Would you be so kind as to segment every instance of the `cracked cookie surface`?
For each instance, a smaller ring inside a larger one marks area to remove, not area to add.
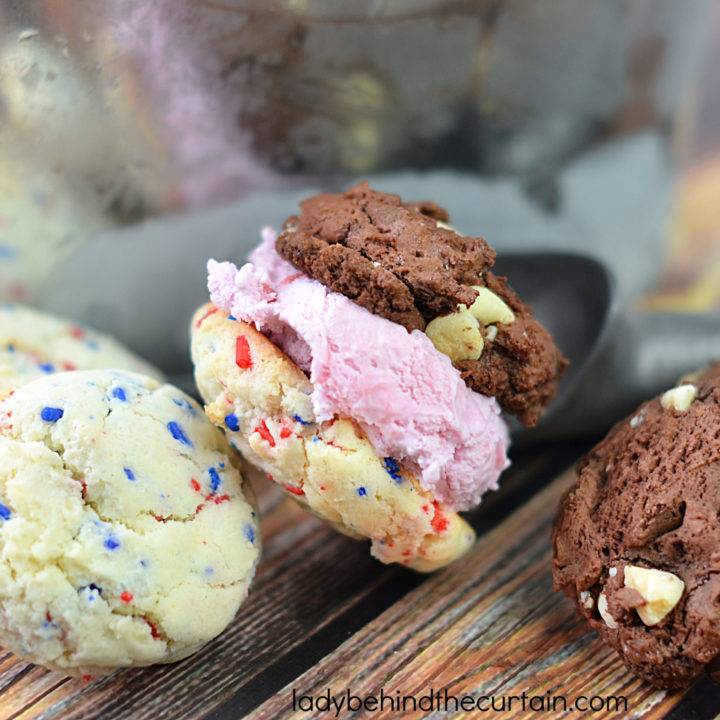
[[[473,285],[488,288],[512,308],[516,319],[510,324],[496,324],[497,334],[482,329],[485,342],[481,358],[454,363],[468,386],[479,393],[496,397],[501,406],[532,427],[557,391],[557,385],[568,364],[545,328],[534,319],[531,308],[508,285],[505,279],[492,273],[496,254],[484,239],[464,236],[443,225],[448,213],[432,203],[403,203],[400,196],[374,191],[363,182],[342,194],[320,194],[302,202],[300,215],[288,218],[276,243],[278,254],[331,290],[343,294],[371,312],[403,326],[408,330],[423,330],[434,319],[457,311],[459,305],[471,306],[479,294]]]
[[[159,379],[163,376],[160,371],[112,338],[83,326],[50,314],[38,311],[27,306],[10,304],[0,306],[0,399],[7,397],[11,392],[22,385],[35,379],[55,372],[109,368],[121,368]]]
[[[239,458],[193,400],[176,388],[135,373],[99,370],[62,373],[41,378],[22,387],[0,404],[0,644],[27,659],[69,675],[102,675],[121,667],[174,661],[186,657],[221,632],[234,616],[245,595],[259,557],[259,526],[250,494],[236,466]]]
[[[209,303],[197,310],[191,325],[192,352],[197,386],[206,404],[205,411],[249,461],[269,474],[293,499],[337,529],[356,538],[370,538],[372,555],[385,563],[398,562],[420,571],[432,571],[456,559],[473,543],[475,533],[461,517],[436,501],[432,494],[422,489],[414,476],[392,457],[379,458],[369,441],[349,418],[338,418],[322,423],[316,422],[310,397],[313,387],[306,375],[266,337],[245,322],[235,320]]]
[[[616,425],[578,466],[576,484],[563,499],[552,529],[554,586],[576,601],[578,610],[620,655],[630,671],[659,687],[679,687],[687,685],[705,669],[717,680],[720,650],[720,365],[703,372],[683,379],[680,390],[671,390],[641,405],[633,414]],[[687,393],[689,383],[695,390]]]

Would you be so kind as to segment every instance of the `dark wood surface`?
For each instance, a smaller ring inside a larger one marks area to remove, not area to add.
[[[122,671],[91,683],[68,678],[25,663],[9,653],[0,656],[0,718],[162,718],[241,717],[263,703],[337,648],[376,617],[430,579],[398,567],[383,566],[369,556],[367,544],[354,541],[331,530],[286,499],[271,483],[253,476],[264,520],[263,529],[265,551],[252,592],[228,630],[193,657],[172,665]],[[470,519],[481,534],[497,524],[580,453],[584,447],[573,444],[553,449],[516,454],[514,466],[506,475],[503,490],[490,496]]]
[[[339,697],[349,689],[355,697],[379,696],[380,689],[392,697],[410,695],[418,699],[432,690],[444,690],[458,698],[464,695],[493,697],[498,713],[481,713],[482,717],[538,718],[538,709],[548,708],[545,717],[580,717],[572,708],[577,699],[598,696],[597,702],[610,703],[610,708],[592,715],[598,717],[662,718],[676,708],[682,717],[712,717],[720,704],[720,691],[705,687],[706,706],[693,708],[684,699],[690,692],[668,692],[656,690],[628,673],[620,661],[575,614],[571,603],[552,591],[550,528],[559,497],[573,479],[568,471],[482,538],[465,558],[423,582],[323,660],[290,683],[251,715],[252,720],[270,720],[291,714],[293,697],[318,696],[328,691]],[[413,711],[410,703],[402,717],[417,718],[427,717],[427,707]],[[388,702],[385,714],[364,712],[357,717],[394,717]],[[532,696],[548,703],[548,696],[555,699],[552,705],[530,705]],[[523,692],[526,697],[525,712],[522,703]],[[309,716],[298,710],[296,717]]]
[[[195,656],[173,665],[123,671],[92,683],[67,679],[6,654],[0,660],[0,718],[13,718],[138,718],[278,718],[292,715],[292,694],[351,691],[359,696],[385,691],[421,696],[430,687],[454,694],[515,695],[522,693],[564,695],[571,701],[581,695],[626,695],[632,718],[658,718],[676,708],[679,718],[710,718],[720,706],[720,695],[709,682],[701,695],[658,692],[628,674],[620,662],[574,614],[571,604],[552,590],[548,534],[557,501],[570,479],[569,472],[561,473],[588,447],[589,441],[517,453],[500,492],[491,495],[471,519],[481,538],[468,555],[450,568],[428,577],[372,561],[365,545],[333,532],[283,497],[272,484],[254,478],[264,518],[265,553],[253,591],[229,629]],[[398,717],[397,713],[372,712],[359,717]],[[423,710],[402,716],[423,717]],[[318,717],[298,711],[296,717]]]

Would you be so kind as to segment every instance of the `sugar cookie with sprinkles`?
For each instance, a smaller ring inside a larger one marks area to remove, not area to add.
[[[22,386],[0,404],[0,644],[27,660],[71,676],[105,675],[118,668],[176,661],[199,649],[229,624],[246,595],[260,554],[260,532],[252,495],[237,468],[239,457],[195,401],[174,387],[139,374],[115,370],[89,370],[48,375]]]
[[[296,501],[343,533],[356,538],[370,538],[372,555],[384,563],[399,563],[426,573],[448,564],[464,553],[474,541],[474,530],[430,490],[423,487],[416,472],[393,457],[380,455],[351,416],[318,421],[312,402],[313,385],[304,372],[269,339],[249,325],[208,304],[198,310],[191,323],[192,351],[197,386],[206,403],[205,411],[249,461],[262,469]]]
[[[160,379],[163,373],[108,336],[56,316],[36,310],[26,306],[9,304],[0,306],[0,399],[6,397],[16,388],[36,378],[55,372],[109,368],[122,368]]]

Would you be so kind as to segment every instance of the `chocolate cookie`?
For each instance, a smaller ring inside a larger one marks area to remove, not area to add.
[[[320,194],[302,202],[300,215],[288,218],[276,246],[281,256],[335,292],[340,292],[369,311],[413,330],[425,330],[439,349],[449,355],[471,389],[496,397],[503,408],[517,415],[526,426],[533,426],[553,396],[567,363],[547,331],[533,318],[531,308],[508,287],[506,280],[491,273],[496,253],[485,240],[461,235],[444,224],[448,213],[433,203],[403,203],[399,196],[375,191],[364,182],[342,194]],[[480,299],[489,300],[480,288],[491,290],[490,302],[501,299],[500,313],[476,311]]]
[[[555,588],[575,600],[578,610],[617,652],[631,671],[658,687],[680,687],[688,684],[705,669],[716,679],[720,679],[720,523],[720,364],[704,372],[682,380],[683,384],[646,403],[615,427],[577,466],[577,482],[562,501],[552,532],[554,551],[553,572]]]

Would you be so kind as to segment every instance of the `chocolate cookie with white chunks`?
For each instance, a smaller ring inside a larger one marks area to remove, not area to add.
[[[604,641],[618,651],[629,670],[656,686],[670,688],[687,686],[705,669],[716,681],[720,680],[720,408],[720,363],[681,380],[679,385],[640,406],[634,414],[615,425],[606,437],[577,466],[577,481],[563,499],[553,527],[552,540],[554,548],[553,573],[555,587],[575,601],[578,610],[600,634]]]
[[[319,194],[302,202],[300,215],[289,217],[277,242],[278,254],[334,292],[341,293],[371,312],[408,329],[424,331],[440,351],[448,355],[470,389],[496,398],[503,409],[516,415],[523,424],[532,428],[556,393],[559,381],[568,364],[546,329],[534,319],[531,308],[508,285],[506,279],[492,273],[496,254],[484,239],[464,236],[446,224],[448,212],[433,203],[404,203],[399,196],[373,190],[364,182],[341,194]]]

